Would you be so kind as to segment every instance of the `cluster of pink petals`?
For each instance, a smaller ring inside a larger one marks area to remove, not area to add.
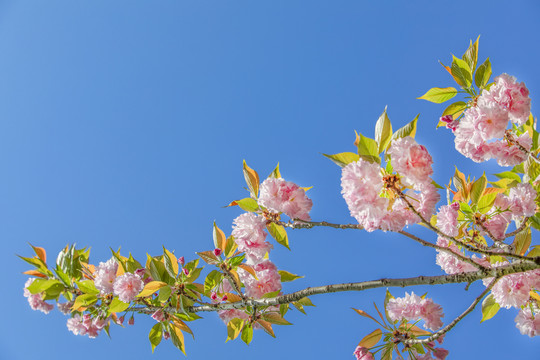
[[[70,314],[71,312],[71,307],[73,306],[73,302],[67,302],[63,303],[57,303],[57,307],[60,312],[65,315]]]
[[[282,287],[281,282],[281,278],[277,268],[270,260],[266,260],[252,267],[255,271],[258,279],[256,279],[246,271],[242,269],[237,270],[241,280],[245,286],[247,296],[257,299],[261,298],[265,294],[281,290]]]
[[[356,358],[358,360],[374,360],[374,358],[373,354],[369,352],[367,348],[360,346],[358,346],[355,350],[353,354]]]
[[[464,272],[468,272],[477,270],[477,268],[471,264],[458,259],[457,257],[447,252],[443,251],[437,250],[436,263],[440,266],[442,270],[448,274],[455,274]],[[462,251],[454,244],[450,244],[448,240],[440,236],[437,240],[437,245],[444,247],[451,251],[453,253],[461,255],[464,255]]]
[[[408,136],[394,140],[387,152],[391,157],[392,167],[402,178],[402,182],[406,185],[411,186],[415,186],[419,184],[428,184],[432,181],[430,177],[433,173],[432,166],[433,161],[426,148],[422,145],[417,144],[415,140],[412,137]]]
[[[477,101],[475,106],[466,110],[462,119],[455,127],[455,147],[460,153],[476,162],[481,162],[495,157],[501,166],[515,166],[525,160],[526,156],[515,144],[510,144],[505,140],[501,140],[505,134],[509,121],[521,126],[526,122],[530,112],[530,103],[529,92],[523,83],[517,83],[515,78],[506,74],[502,74],[495,79],[495,84],[489,90],[484,91]],[[528,151],[531,147],[532,141],[529,135],[526,133],[514,140]],[[450,124],[450,119],[445,117],[444,121]]]
[[[94,281],[95,287],[103,294],[109,294],[113,293],[113,287],[116,276],[118,265],[117,261],[113,257],[106,262],[100,262],[95,272],[94,277],[95,275]]]
[[[459,203],[456,202],[449,205],[444,205],[440,207],[437,216],[437,228],[445,234],[452,237],[458,235],[458,222],[457,220],[459,207]]]
[[[47,314],[54,309],[53,305],[45,302],[41,293],[32,294],[27,288],[34,282],[35,278],[30,278],[25,282],[24,292],[24,296],[27,297],[30,307],[34,310],[38,310],[46,314]]]
[[[255,264],[262,261],[266,253],[270,251],[274,246],[265,240],[267,235],[265,231],[266,225],[266,220],[261,216],[251,213],[244,213],[237,217],[234,221],[232,234],[240,252],[245,252],[247,261],[250,264]]]
[[[91,315],[87,314],[82,316],[76,313],[73,317],[67,320],[67,328],[76,335],[86,335],[90,337],[90,338],[94,338],[98,336],[100,331],[109,323],[109,319],[92,318]]]
[[[528,217],[533,216],[536,212],[536,203],[535,201],[537,194],[531,184],[527,183],[522,183],[510,189],[508,196],[499,193],[494,203],[494,209],[487,214],[488,218],[484,225],[493,236],[498,239],[503,239],[505,235],[508,225],[512,219],[516,221],[520,220],[524,216]]]
[[[129,304],[142,290],[144,288],[144,284],[142,280],[138,275],[130,273],[126,273],[116,278],[113,287],[113,293],[118,296],[119,300]]]
[[[527,304],[532,289],[540,289],[540,270],[536,269],[521,273],[510,274],[503,277],[496,282],[492,289],[492,294],[496,302],[502,307],[507,308],[514,307],[518,308]],[[499,266],[503,264],[496,264],[492,266]]]
[[[392,321],[398,321],[402,319],[409,321],[415,321],[420,319],[424,321],[424,327],[433,331],[439,329],[443,324],[441,319],[444,314],[440,305],[434,303],[432,299],[423,299],[412,292],[409,296],[407,292],[404,298],[393,298],[389,300],[386,308],[388,315]]]
[[[527,335],[530,337],[532,337],[540,335],[540,312],[537,308],[534,313],[534,315],[529,306],[527,306],[521,309],[515,319],[516,325],[522,335]]]
[[[258,204],[272,211],[284,213],[292,219],[310,220],[309,212],[312,207],[312,200],[307,197],[305,191],[295,183],[286,181],[281,178],[268,178],[261,184]]]
[[[365,230],[370,232],[379,229],[386,231],[399,231],[405,226],[419,222],[419,218],[402,199],[396,199],[389,210],[390,200],[380,195],[383,189],[383,178],[378,164],[360,159],[343,167],[341,181],[342,193],[351,214]],[[407,190],[406,195],[408,200],[423,217],[428,218],[434,211],[436,205],[440,198],[436,188],[430,181],[415,182],[413,190]],[[418,174],[427,174],[424,170],[415,173],[411,168],[405,171],[417,178],[422,176]]]

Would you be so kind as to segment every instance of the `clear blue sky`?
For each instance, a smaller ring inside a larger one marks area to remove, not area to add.
[[[436,61],[450,62],[450,53],[463,54],[470,39],[480,35],[480,58],[491,57],[494,75],[507,72],[526,82],[533,99],[533,112],[538,112],[540,81],[538,34],[539,3],[534,1],[416,1],[133,1],[0,1],[0,233],[3,282],[0,358],[5,360],[95,358],[154,359],[182,357],[170,343],[161,344],[152,358],[147,335],[154,320],[137,318],[135,327],[113,328],[111,341],[105,335],[93,340],[71,334],[66,328],[66,318],[57,311],[48,315],[32,311],[21,294],[27,268],[14,254],[31,254],[27,242],[48,248],[50,260],[68,242],[91,247],[94,263],[110,258],[109,246],[131,251],[138,258],[160,253],[162,244],[191,259],[196,251],[212,249],[211,227],[214,220],[228,233],[239,210],[221,207],[246,195],[241,167],[243,158],[263,176],[270,172],[279,160],[284,178],[309,187],[314,204],[312,219],[340,222],[353,222],[340,195],[340,169],[320,154],[353,151],[354,130],[372,136],[376,119],[386,105],[395,129],[420,114],[417,140],[427,146],[435,161],[435,180],[447,184],[455,163],[474,176],[500,171],[493,163],[480,167],[456,154],[450,132],[434,128],[443,107],[415,99],[432,86],[451,86],[451,79]],[[186,340],[189,359],[285,358],[326,359],[350,359],[357,342],[375,326],[352,311],[351,306],[373,312],[372,302],[382,303],[384,290],[313,297],[316,308],[308,308],[309,316],[291,312],[292,327],[276,327],[277,340],[258,330],[250,347],[240,342],[225,343],[226,329],[214,313],[193,325],[197,341]],[[394,234],[321,229],[289,232],[292,253],[278,246],[270,255],[278,267],[306,277],[284,286],[285,293],[309,286],[389,277],[440,274],[433,252]],[[445,338],[451,359],[532,359],[540,349],[540,340],[521,336],[514,325],[515,310],[509,310],[481,325],[479,311],[472,314]],[[444,305],[446,322],[464,310],[483,286],[476,284],[466,293],[463,285],[417,289]],[[396,296],[403,296],[404,289],[391,289]],[[418,234],[431,235],[414,227]]]

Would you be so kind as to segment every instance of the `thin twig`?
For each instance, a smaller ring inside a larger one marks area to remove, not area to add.
[[[409,344],[422,343],[428,343],[437,339],[443,335],[448,332],[454,327],[466,316],[471,312],[472,312],[479,302],[483,299],[485,295],[489,293],[494,285],[498,279],[496,277],[487,287],[473,302],[463,313],[458,316],[449,324],[433,334],[427,338],[421,339],[409,339],[402,342]]]

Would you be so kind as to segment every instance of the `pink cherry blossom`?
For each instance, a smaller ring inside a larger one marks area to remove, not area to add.
[[[458,235],[458,223],[457,219],[458,215],[459,203],[454,203],[450,205],[444,205],[440,207],[437,216],[437,228],[445,234],[449,236],[454,236]]]
[[[118,270],[118,264],[114,257],[105,262],[100,262],[96,270],[95,275],[94,283],[96,288],[103,294],[111,294],[113,291],[113,285],[116,278],[117,268]]]
[[[495,78],[495,83],[489,90],[484,92],[482,96],[497,103],[506,110],[511,121],[519,125],[523,125],[527,120],[529,116],[531,107],[531,100],[529,96],[529,92],[524,83],[517,83],[516,78],[507,74],[503,74]]]
[[[218,311],[218,315],[222,321],[226,324],[228,324],[232,319],[237,318],[245,320],[249,317],[244,311],[235,309],[231,309],[229,310],[222,310]]]
[[[264,230],[266,226],[266,220],[261,216],[256,215],[252,213],[243,213],[235,219],[232,234],[234,240],[238,246],[239,251],[247,253],[246,254],[247,261],[251,264],[255,264],[261,261],[267,252],[269,252],[274,246],[265,240],[267,234]]]
[[[458,259],[457,257],[445,251],[437,250],[436,263],[440,266],[442,270],[448,274],[453,274],[474,271],[478,269],[471,264]],[[437,240],[437,245],[447,248],[452,252],[460,255],[464,255],[462,251],[454,244],[449,245],[449,241],[445,238],[439,237]]]
[[[492,289],[492,294],[495,300],[500,306],[505,308],[518,307],[525,305],[529,299],[529,295],[531,288],[530,274],[526,273],[518,273],[507,275],[498,280]]]
[[[393,140],[387,152],[391,157],[392,166],[395,171],[402,176],[402,182],[407,185],[423,184],[432,182],[430,177],[433,173],[432,166],[433,161],[426,148],[422,145],[417,144],[415,140],[409,136]]]
[[[261,184],[260,191],[260,195],[258,200],[258,204],[263,206],[272,211],[284,213],[292,219],[310,220],[309,212],[312,207],[312,200],[307,197],[305,191],[293,182],[288,182],[281,178],[268,178]]]
[[[109,319],[93,318],[88,314],[83,315],[75,314],[73,317],[67,320],[67,328],[76,335],[86,335],[91,338],[94,338],[98,336],[100,331],[109,323]]]
[[[452,115],[445,115],[440,118],[440,122],[441,121],[446,123],[445,127],[452,130],[454,132],[456,129],[460,121],[454,120]]]
[[[70,302],[60,303],[58,301],[57,306],[58,310],[65,315],[66,315],[71,313],[71,308],[73,304],[73,302]]]
[[[525,307],[521,309],[515,319],[516,325],[522,335],[527,335],[530,337],[538,336],[540,333],[540,311],[536,310],[534,314],[531,312],[531,308],[529,306],[525,306]]]
[[[126,273],[116,278],[113,287],[113,293],[118,296],[119,300],[129,304],[144,288],[144,284],[140,277],[134,274],[130,273]]]
[[[500,166],[514,166],[525,161],[528,155],[514,143],[511,143],[507,140],[498,140],[488,144],[492,155],[497,161]],[[517,143],[526,150],[529,151],[532,146],[532,140],[527,132],[517,137],[512,136]]]
[[[356,358],[358,360],[374,360],[374,358],[373,354],[369,352],[367,348],[360,346],[358,346],[355,350],[353,354]]]
[[[442,308],[439,304],[434,303],[432,299],[423,299],[412,292],[409,296],[407,292],[404,298],[393,298],[389,300],[386,308],[388,315],[392,321],[398,321],[402,319],[409,321],[415,321],[419,319],[424,320],[424,327],[434,331],[440,328],[442,325],[441,317],[443,316]]]
[[[43,294],[41,293],[32,294],[27,288],[35,281],[35,278],[29,278],[26,282],[23,292],[25,297],[27,297],[28,302],[30,306],[33,310],[38,310],[46,314],[47,314],[54,309],[54,305],[48,303],[43,300]]]
[[[261,298],[264,294],[281,290],[281,278],[276,266],[269,260],[266,260],[253,266],[257,276],[258,280],[246,271],[242,269],[237,269],[239,275],[241,280],[245,286],[247,296],[257,299]]]
[[[509,194],[510,206],[510,210],[514,219],[518,219],[523,216],[531,217],[535,215],[536,211],[536,203],[535,201],[537,194],[530,183],[522,183],[510,189]]]
[[[162,309],[158,309],[160,310],[157,310],[151,315],[152,319],[153,319],[158,322],[161,322],[165,320],[165,315]]]

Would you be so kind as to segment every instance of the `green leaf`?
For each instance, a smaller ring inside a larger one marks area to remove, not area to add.
[[[482,176],[473,183],[471,188],[470,195],[472,205],[477,205],[482,196],[486,187],[487,183],[487,179],[484,173]]]
[[[534,181],[540,174],[540,164],[539,164],[531,158],[533,157],[528,157],[526,161],[525,162],[525,168],[526,172],[530,179]]]
[[[228,206],[235,206],[235,205],[239,206],[242,210],[250,212],[254,212],[258,210],[259,210],[259,206],[256,200],[255,200],[251,198],[245,198],[240,200],[236,200],[230,203]]]
[[[381,358],[381,360],[392,360],[393,354],[393,344],[391,343],[387,343],[389,344],[386,344],[382,351]]]
[[[250,168],[244,160],[243,163],[243,171],[245,180],[248,186],[250,192],[253,198],[258,198],[259,184],[259,177],[257,173],[257,172]]]
[[[517,174],[515,172],[508,171],[499,173],[493,175],[500,179],[509,179],[514,180],[520,183],[521,183],[521,177]]]
[[[453,61],[451,65],[451,73],[457,83],[461,86],[465,88],[469,88],[472,84],[472,73],[470,68],[468,64],[464,60],[457,58],[453,55]]]
[[[513,244],[512,244],[515,250],[515,253],[519,255],[524,255],[528,250],[531,244],[532,235],[531,230],[532,229],[528,228],[519,233],[515,236]]]
[[[129,306],[129,303],[126,303],[122,301],[115,297],[111,302],[111,303],[109,306],[109,313],[113,313],[122,312],[126,310]]]
[[[253,336],[253,329],[251,324],[246,324],[243,328],[241,334],[241,338],[248,346],[252,340]]]
[[[242,263],[245,257],[245,253],[238,255],[229,259],[228,260],[229,265],[234,268]]]
[[[226,341],[232,340],[236,339],[241,332],[242,329],[245,321],[239,318],[233,318],[235,319],[231,319],[227,325],[227,332],[228,336]]]
[[[170,330],[171,328],[170,334],[173,345],[183,352],[183,354],[186,355],[184,343],[184,337],[182,332],[181,329],[174,324],[170,324]]]
[[[158,291],[160,289],[168,285],[167,284],[167,283],[160,281],[151,281],[145,285],[143,289],[137,296],[138,298],[142,297],[146,297],[151,295]]]
[[[399,129],[393,134],[392,139],[392,140],[396,140],[396,139],[408,136],[410,136],[413,138],[415,137],[417,126],[417,122],[419,115],[417,115],[413,120],[406,125]]]
[[[217,248],[223,250],[225,249],[226,241],[226,237],[223,231],[216,225],[215,221],[214,220],[213,227],[213,239],[215,248]]]
[[[160,343],[161,342],[163,333],[162,332],[162,327],[160,323],[156,323],[151,329],[149,333],[149,338],[151,345],[153,354],[155,347],[157,347]]]
[[[208,293],[217,286],[220,282],[223,276],[224,275],[220,272],[216,270],[212,270],[207,276],[204,283],[204,289],[205,293]]]
[[[540,245],[535,245],[537,246],[532,247],[531,251],[526,255],[529,257],[539,257],[540,255]]]
[[[281,176],[279,168],[279,162],[276,166],[276,167],[268,177],[271,178],[281,178]]]
[[[457,90],[453,87],[448,87],[446,88],[432,88],[423,95],[416,99],[421,99],[429,101],[435,103],[443,103],[456,96]]]
[[[310,306],[314,307],[315,306],[308,297],[304,297],[297,301],[297,302],[304,306]]]
[[[164,255],[165,267],[170,276],[174,278],[178,275],[179,268],[178,261],[174,254],[168,250],[164,247],[163,246]]]
[[[492,207],[495,200],[497,196],[497,192],[492,192],[483,195],[478,203],[478,211],[483,214],[487,213]]]
[[[533,217],[529,218],[531,219],[531,223],[530,223],[535,229],[540,231],[540,213],[536,213]]]
[[[32,294],[35,294],[43,292],[49,288],[50,287],[56,284],[60,284],[61,285],[60,281],[53,279],[36,279],[27,287],[28,291]]]
[[[287,233],[284,227],[271,222],[267,224],[267,229],[273,238],[280,244],[284,246],[288,249],[290,250]]]
[[[81,291],[84,293],[89,294],[99,294],[100,291],[95,287],[94,282],[95,281],[89,280],[86,280],[82,281],[77,281],[76,283]]]
[[[484,63],[479,66],[476,72],[475,77],[475,84],[480,88],[485,87],[488,83],[492,73],[491,66],[489,59],[490,58],[487,58]]]
[[[75,300],[73,306],[72,304],[72,309],[75,310],[79,309],[81,307],[87,307],[93,304],[97,301],[97,296],[94,294],[82,294],[84,295],[79,295]]]
[[[379,328],[364,337],[359,343],[358,346],[361,346],[369,349],[376,345],[380,340],[382,337],[382,330]]]
[[[274,312],[269,312],[271,313],[266,313],[262,315],[262,318],[266,321],[273,324],[280,325],[293,325],[285,319],[280,315],[279,314]]]
[[[442,114],[443,116],[448,115],[452,115],[453,119],[457,119],[462,112],[466,109],[467,105],[464,101],[458,101],[451,104],[444,110]]]
[[[471,208],[468,204],[464,202],[460,202],[460,211],[462,211],[464,213],[472,214],[473,212]]]
[[[381,161],[379,155],[378,147],[377,142],[373,139],[368,138],[359,133],[358,152],[359,156],[365,160],[373,163],[374,162],[380,163]]]
[[[377,121],[375,128],[375,140],[378,145],[378,154],[379,154],[386,150],[390,142],[392,135],[392,126],[387,114],[387,109],[385,108],[383,112]]]
[[[278,274],[279,273],[281,278],[281,282],[288,282],[293,281],[300,278],[302,278],[305,276],[300,276],[289,272],[284,270],[278,270]]]
[[[196,254],[200,256],[202,260],[211,265],[217,265],[219,264],[219,260],[212,251],[206,251],[202,252],[196,252]]]
[[[477,64],[478,56],[478,42],[480,37],[479,35],[477,39],[474,44],[471,39],[470,44],[470,45],[466,52],[464,54],[462,58],[469,66],[469,67],[473,72],[475,69]]]
[[[484,299],[482,303],[482,317],[481,322],[491,319],[492,317],[496,315],[496,314],[500,308],[499,304],[496,302],[492,294],[491,294],[484,298]]]
[[[384,306],[385,314],[387,320],[390,324],[394,323],[390,318],[387,309],[387,305],[390,300],[394,298],[394,296],[390,293],[388,289],[387,288],[384,302]]]
[[[172,292],[171,287],[167,286],[165,287],[164,287],[159,290],[159,294],[157,298],[159,302],[163,303],[167,301],[170,297]]]
[[[331,160],[339,166],[344,167],[349,164],[353,162],[355,162],[359,160],[359,155],[351,152],[342,152],[344,153],[333,154],[335,155],[323,154],[323,155]]]

